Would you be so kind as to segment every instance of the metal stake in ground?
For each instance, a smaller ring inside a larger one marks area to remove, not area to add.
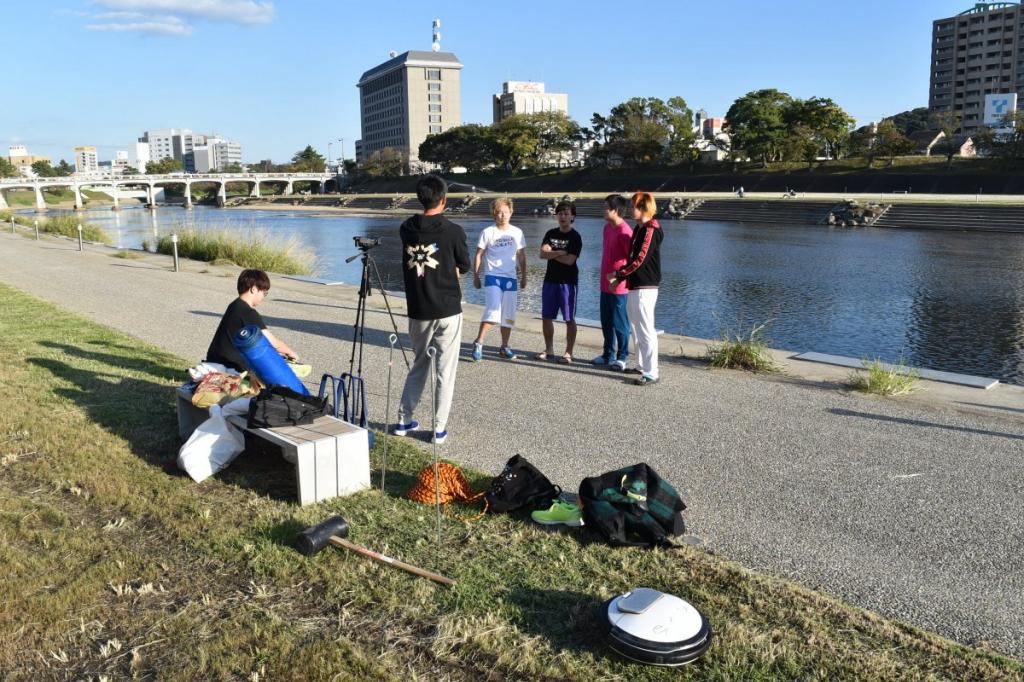
[[[439,466],[436,437],[436,402],[437,380],[437,349],[431,345],[426,351],[430,361],[430,367],[431,381],[430,385],[431,405],[431,437],[433,456],[434,482],[435,488],[435,504],[437,535],[437,546],[440,547],[441,539],[441,516],[439,486]]]
[[[386,409],[384,423],[385,428],[384,435],[383,453],[381,473],[381,485],[382,505],[384,504],[385,496],[385,483],[387,467],[388,443],[388,439],[390,423],[391,395],[393,361],[394,349],[399,337],[393,333],[389,337],[389,355],[387,369]]]
[[[77,227],[78,237],[78,251],[84,251],[83,242],[83,227],[80,222]]]

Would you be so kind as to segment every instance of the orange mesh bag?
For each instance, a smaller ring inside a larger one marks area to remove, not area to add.
[[[469,503],[484,497],[485,492],[473,493],[468,480],[459,467],[446,462],[438,462],[437,467],[437,492],[435,496],[435,474],[434,465],[428,465],[418,474],[416,483],[407,493],[407,497],[414,501],[425,504],[434,504],[435,499],[439,499],[441,505],[446,505],[454,502]],[[487,502],[484,498],[484,511],[469,521],[475,520],[483,516],[487,510]]]

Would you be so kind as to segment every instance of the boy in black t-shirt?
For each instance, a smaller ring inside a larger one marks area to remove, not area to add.
[[[540,257],[548,262],[542,292],[542,321],[545,350],[536,357],[541,360],[547,360],[553,356],[554,321],[560,312],[566,324],[567,339],[565,352],[560,361],[567,364],[572,363],[574,346],[577,334],[577,325],[575,319],[578,279],[577,260],[582,250],[582,237],[572,226],[576,216],[576,208],[573,202],[563,201],[556,206],[557,228],[548,231],[543,238]]]
[[[229,368],[241,372],[249,368],[240,352],[236,349],[232,341],[233,336],[245,326],[255,325],[262,329],[265,337],[278,352],[286,358],[293,361],[297,359],[296,355],[288,345],[278,339],[268,330],[260,314],[255,310],[255,306],[263,302],[270,289],[270,279],[265,271],[247,268],[240,273],[237,283],[238,296],[227,308],[219,324],[206,354],[206,361],[221,364]]]

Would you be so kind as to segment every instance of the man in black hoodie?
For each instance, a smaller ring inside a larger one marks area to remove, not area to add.
[[[430,359],[426,352],[431,346],[437,350],[437,383],[435,387],[435,424],[434,441],[440,445],[448,438],[447,424],[453,393],[461,340],[462,319],[460,275],[471,268],[464,229],[443,217],[448,186],[442,178],[430,174],[417,182],[417,196],[425,211],[404,221],[400,229],[403,252],[403,270],[409,322],[409,331],[415,357],[404,387],[395,434],[402,437],[420,426],[412,417],[428,378]]]

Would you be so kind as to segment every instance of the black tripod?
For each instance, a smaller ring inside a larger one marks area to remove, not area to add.
[[[346,259],[347,264],[360,257],[362,261],[362,269],[355,320],[349,371],[338,377],[328,374],[323,375],[320,386],[320,396],[324,398],[328,380],[332,383],[335,411],[335,418],[339,416],[339,404],[344,410],[343,418],[348,422],[365,428],[368,423],[367,416],[365,383],[362,376],[367,298],[372,294],[371,268],[378,289],[382,297],[396,337],[400,339],[398,327],[387,297],[377,265],[369,251],[380,244],[380,239],[372,239],[358,236],[353,238],[360,252]],[[398,344],[408,370],[410,366],[404,347],[399,339]],[[340,386],[341,400],[337,400]],[[358,367],[355,363],[358,354]]]

